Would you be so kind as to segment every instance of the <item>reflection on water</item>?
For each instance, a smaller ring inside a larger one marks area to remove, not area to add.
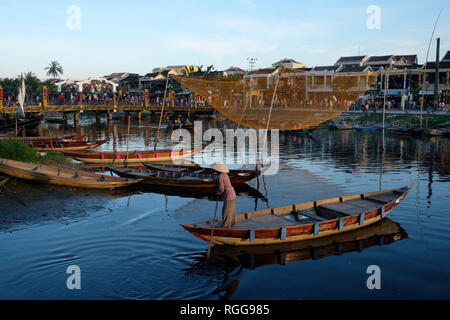
[[[361,252],[373,246],[381,246],[390,244],[408,237],[407,232],[397,223],[387,218],[378,223],[358,230],[338,235],[295,243],[290,243],[281,245],[256,246],[252,247],[214,246],[211,251],[211,255],[208,260],[205,253],[196,254],[192,255],[195,260],[185,271],[187,274],[194,273],[201,273],[203,269],[212,270],[212,267],[217,267],[224,271],[224,278],[220,285],[212,292],[223,298],[230,298],[234,292],[238,287],[239,282],[238,278],[243,269],[253,269],[268,265],[278,265],[283,266],[287,264],[311,259],[316,260],[325,258],[331,256],[338,256],[352,252]]]
[[[205,264],[206,244],[182,229],[179,224],[211,219],[215,208],[214,195],[187,190],[133,187],[121,190],[105,191],[88,191],[43,185],[15,180],[7,186],[23,204],[6,192],[1,192],[0,245],[0,298],[83,299],[99,298],[120,299],[215,299],[219,298],[248,299],[395,299],[450,298],[450,259],[448,255],[450,239],[450,218],[448,212],[450,171],[448,138],[421,139],[386,135],[383,153],[381,132],[332,131],[317,129],[309,136],[280,132],[280,171],[275,175],[266,177],[265,182],[254,179],[237,196],[237,211],[244,212],[289,204],[338,196],[401,187],[415,182],[414,188],[384,222],[354,232],[315,241],[272,247],[248,248],[213,247],[211,259]],[[153,148],[158,121],[132,119],[129,138],[126,118],[108,123],[104,118],[97,127],[94,118],[85,117],[76,128],[45,124],[39,129],[43,135],[84,134],[91,140],[109,138],[102,150],[125,150],[128,142],[130,150]],[[83,275],[83,291],[65,290],[65,268],[70,264],[79,264]],[[376,292],[366,289],[366,268],[374,263],[382,269],[382,291]],[[204,119],[203,127],[235,128],[232,123]],[[161,146],[170,144],[170,132],[162,131]]]

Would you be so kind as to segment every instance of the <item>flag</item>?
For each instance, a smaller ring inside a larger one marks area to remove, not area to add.
[[[18,102],[17,107],[17,112],[18,112],[20,116],[25,117],[24,109],[23,108],[25,99],[25,95],[26,91],[25,88],[25,84],[24,79],[22,74],[21,76],[21,83],[19,87],[19,90],[17,98]]]

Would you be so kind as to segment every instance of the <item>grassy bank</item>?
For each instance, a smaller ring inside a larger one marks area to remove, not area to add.
[[[392,125],[420,125],[420,115],[407,114],[395,115],[390,114],[385,116],[385,123]],[[342,119],[348,122],[353,122],[382,123],[382,114],[368,113],[364,114],[348,114],[339,116],[339,119]],[[450,122],[450,115],[429,115],[425,112],[422,117],[422,122],[423,126],[427,126],[427,123],[429,128],[436,128],[437,126],[446,122]]]
[[[55,151],[49,151],[42,155],[26,144],[12,138],[13,139],[7,139],[0,141],[0,158],[2,158],[14,160],[27,162],[47,164],[54,165],[66,164],[70,163],[70,159],[64,156],[60,153]]]

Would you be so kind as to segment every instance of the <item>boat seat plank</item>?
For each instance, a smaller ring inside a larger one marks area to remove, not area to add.
[[[360,207],[354,206],[345,202],[343,203],[326,204],[318,206],[320,212],[321,208],[330,211],[335,212],[341,215],[352,215],[361,213],[367,210],[364,210],[366,209]]]
[[[300,210],[297,210],[293,212],[294,214],[304,216],[315,221],[324,221],[328,220],[324,218],[308,212]]]
[[[256,216],[252,218],[243,220],[237,223],[236,228],[250,229],[253,228],[257,229],[266,228],[282,227],[289,226],[293,226],[298,225],[298,221],[290,220],[280,216],[270,214],[268,215],[260,216]]]
[[[398,194],[395,194],[394,192],[391,192],[387,193],[373,195],[370,195],[364,198],[366,198],[366,199],[384,203],[387,203],[397,198],[398,198]]]
[[[349,204],[353,206],[360,207],[366,210],[366,211],[378,208],[379,206],[380,205],[376,202],[369,200],[365,200],[360,199],[356,200],[349,200],[344,203]]]

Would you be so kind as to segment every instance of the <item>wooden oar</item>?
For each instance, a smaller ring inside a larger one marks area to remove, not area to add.
[[[210,255],[210,253],[212,241],[215,225],[216,220],[216,216],[217,212],[219,199],[217,197],[216,203],[214,215],[213,226],[211,232],[210,238],[209,245],[207,253],[207,259],[209,259]]]

